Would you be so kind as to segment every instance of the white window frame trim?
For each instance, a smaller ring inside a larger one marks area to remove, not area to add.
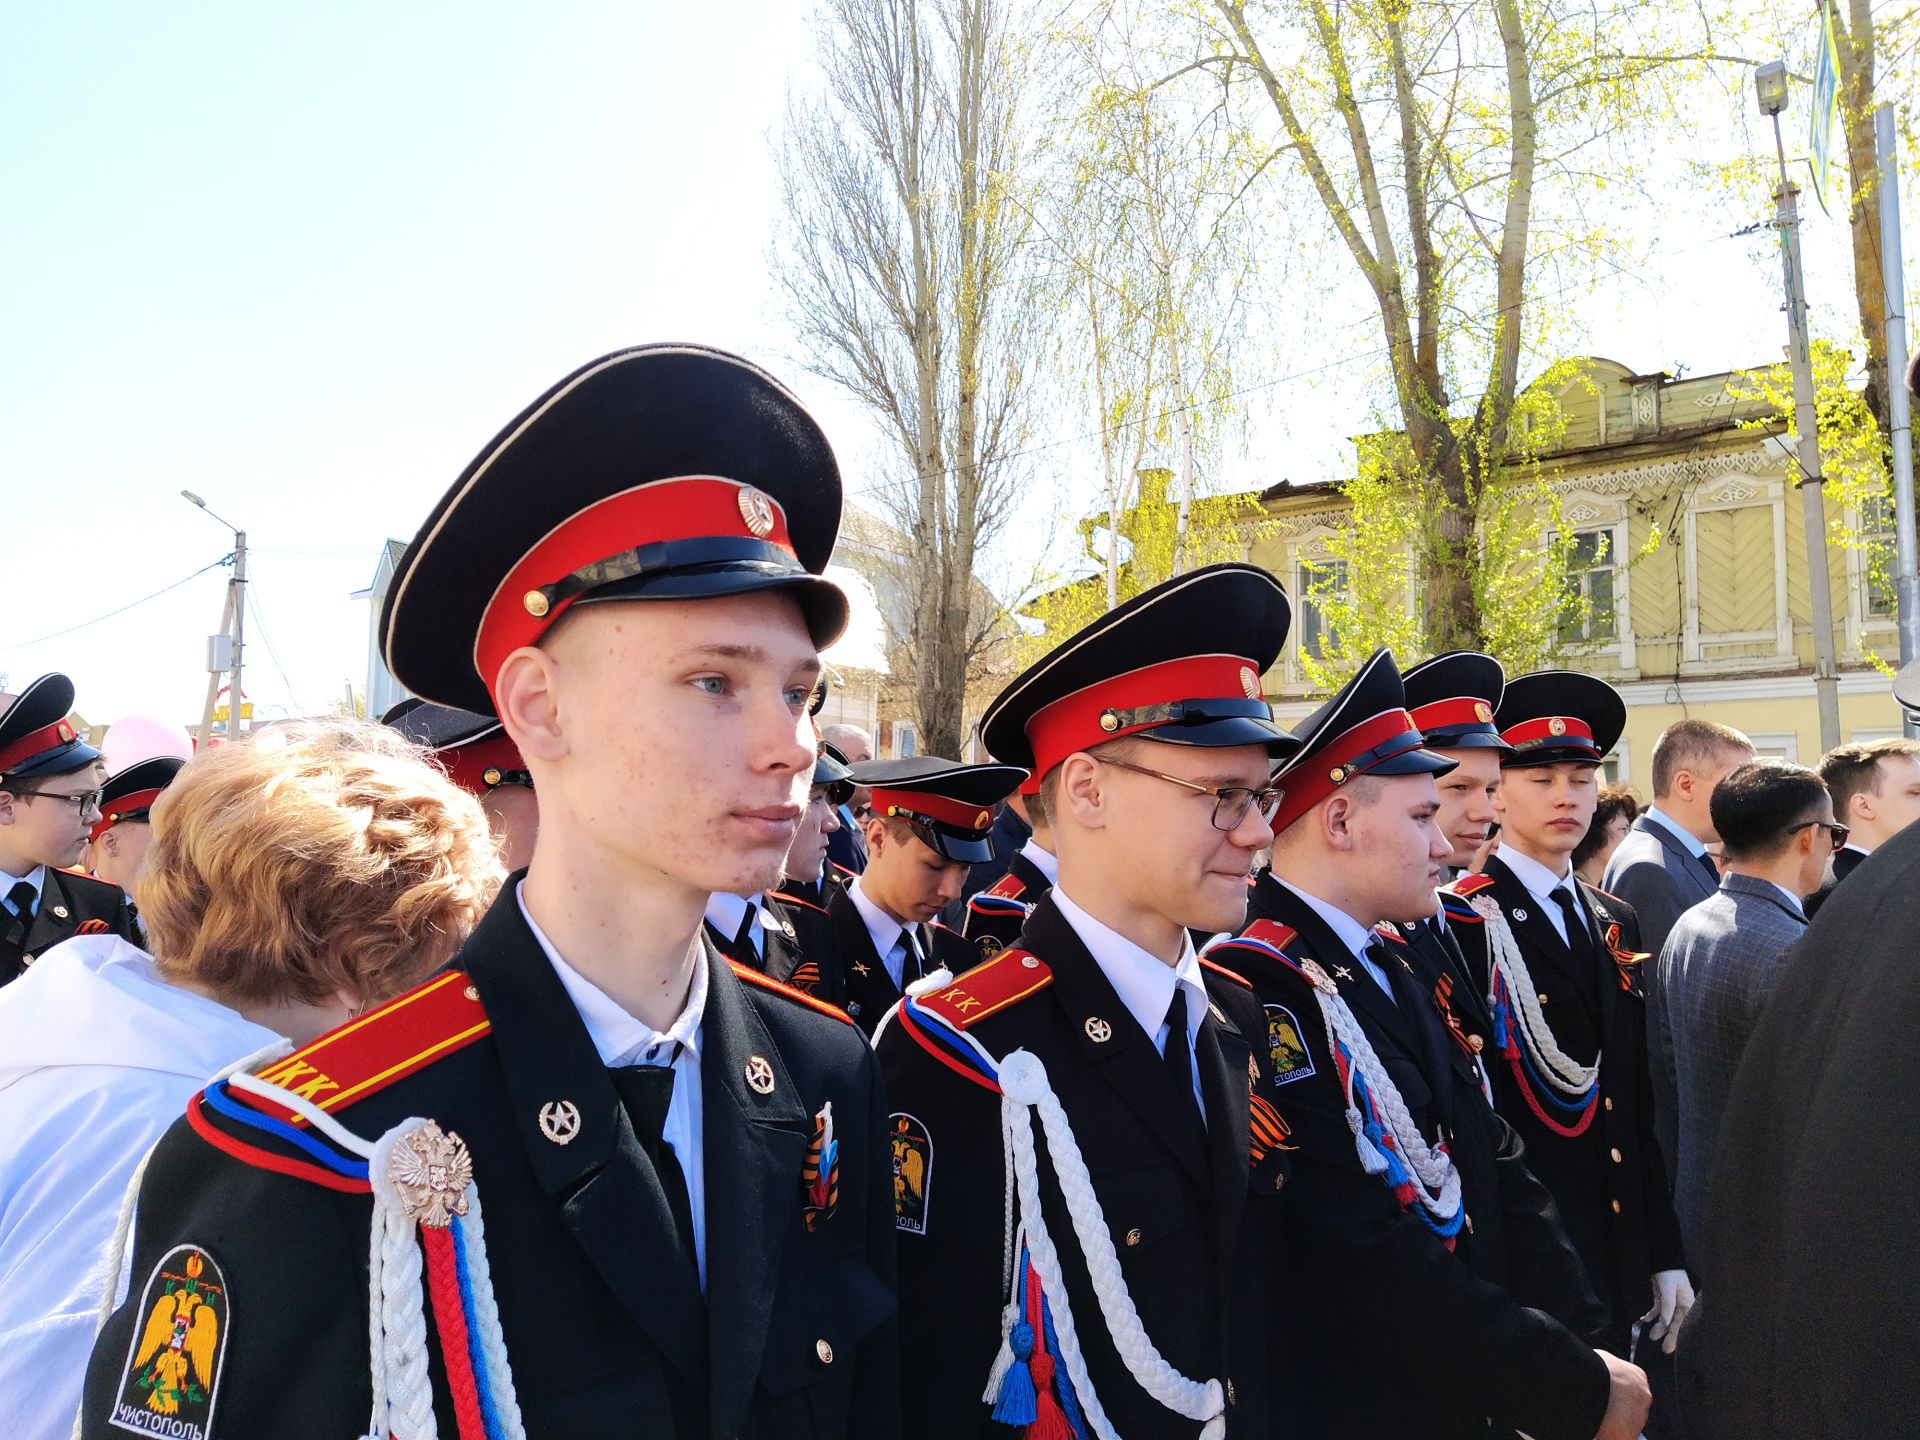
[[[1563,534],[1605,532],[1608,537],[1608,559],[1613,568],[1615,637],[1611,642],[1581,650],[1578,658],[1583,662],[1607,657],[1625,679],[1637,675],[1637,642],[1633,631],[1630,570],[1622,557],[1628,554],[1630,515],[1624,498],[1573,490],[1562,496],[1560,529]]]
[[[1752,669],[1756,663],[1794,662],[1793,628],[1788,593],[1784,481],[1737,473],[1718,479],[1710,490],[1695,491],[1689,498],[1683,521],[1685,602],[1682,620],[1682,662],[1695,669]],[[1700,589],[1696,516],[1701,514],[1764,507],[1771,511],[1775,594],[1775,622],[1771,631],[1733,632],[1704,632],[1700,627]],[[1772,656],[1738,656],[1703,658],[1704,645],[1750,645],[1770,641],[1775,645]]]

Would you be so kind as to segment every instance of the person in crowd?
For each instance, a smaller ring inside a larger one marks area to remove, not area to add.
[[[1641,943],[1657,956],[1678,914],[1714,893],[1719,874],[1705,846],[1718,838],[1713,829],[1710,805],[1712,792],[1724,775],[1753,757],[1752,743],[1741,732],[1709,721],[1688,718],[1668,726],[1657,739],[1651,756],[1653,804],[1634,821],[1607,864],[1601,888],[1632,907],[1639,922]]]
[[[863,828],[868,802],[866,787],[856,786],[852,793],[838,802],[839,829],[830,836],[828,852],[828,862],[844,879],[860,873],[865,867],[867,856]],[[866,730],[852,724],[830,724],[821,728],[821,739],[837,751],[848,766],[863,764],[873,758],[873,738]]]
[[[957,897],[969,865],[985,858],[992,808],[1026,777],[1021,769],[999,764],[966,765],[932,756],[853,765],[853,779],[869,788],[871,813],[865,823],[867,868],[831,896],[827,908],[837,934],[837,973],[825,977],[825,993],[869,1035],[910,985],[937,972],[957,973],[970,967],[976,955],[959,933],[936,921],[942,909]]]
[[[1494,720],[1511,751],[1502,762],[1500,847],[1483,871],[1447,886],[1449,920],[1494,1027],[1480,1036],[1498,1111],[1524,1140],[1528,1168],[1551,1190],[1570,1236],[1610,1316],[1601,1344],[1616,1356],[1632,1359],[1637,1326],[1644,1319],[1647,1338],[1669,1353],[1693,1298],[1664,1162],[1653,1133],[1640,952],[1632,908],[1578,882],[1570,857],[1591,826],[1602,760],[1625,726],[1625,708],[1616,690],[1597,678],[1566,671],[1542,671],[1508,681]]]
[[[993,757],[1036,775],[1059,849],[1060,881],[1029,915],[1018,944],[944,986],[903,1000],[875,1038],[891,1108],[905,1390],[924,1440],[1079,1433],[1097,1413],[1126,1440],[1267,1435],[1263,1289],[1250,1206],[1273,1204],[1287,1169],[1282,1137],[1254,1100],[1266,1070],[1261,1016],[1245,983],[1196,957],[1187,929],[1232,930],[1243,916],[1251,856],[1270,841],[1271,759],[1294,748],[1261,696],[1260,677],[1283,647],[1290,612],[1280,585],[1262,569],[1231,564],[1200,568],[1147,591],[1091,624],[1013,680],[985,710],[981,736]]]
[[[9,1433],[30,1440],[67,1440],[78,1410],[124,1190],[151,1145],[215,1073],[247,1057],[301,1043],[410,987],[449,957],[492,899],[501,875],[480,810],[397,735],[373,725],[341,722],[285,727],[202,754],[163,792],[125,791],[123,802],[152,798],[150,818],[137,822],[148,861],[137,885],[153,954],[109,933],[77,936],[54,947],[20,980],[0,991],[0,1287],[18,1300],[0,1320],[0,1393],[8,1397]]]
[[[1032,909],[1056,883],[1059,873],[1051,823],[1047,816],[1037,780],[1031,776],[1007,802],[1007,811],[1017,811],[1027,834],[1002,875],[966,900],[961,931],[981,960],[989,959],[1014,942]]]
[[[1805,904],[1809,919],[1823,905],[1833,889],[1853,872],[1865,858],[1920,817],[1920,741],[1899,737],[1839,746],[1822,757],[1818,770],[1832,797],[1836,819],[1850,830],[1846,843],[1832,855],[1830,876]]]
[[[98,878],[120,887],[128,896],[135,943],[146,946],[145,930],[132,897],[136,883],[144,872],[151,846],[150,808],[156,799],[178,776],[186,762],[176,757],[159,757],[135,763],[107,779],[102,787],[98,817],[89,829],[87,854],[90,870]]]
[[[86,845],[89,826],[100,815],[101,753],[81,739],[70,720],[75,688],[66,676],[55,673],[39,677],[16,695],[0,695],[0,986],[17,978],[50,947],[77,934],[108,933],[131,940],[135,933],[128,897],[117,885],[71,871]]]
[[[1629,833],[1641,812],[1639,803],[1630,787],[1604,784],[1599,789],[1594,816],[1587,833],[1572,855],[1574,869],[1583,883],[1595,888],[1602,888],[1606,871],[1613,855]],[[1704,847],[1711,858],[1719,847],[1717,841],[1707,841]]]
[[[996,807],[988,837],[991,853],[988,859],[970,866],[964,881],[961,896],[945,911],[945,917],[954,929],[964,927],[967,901],[1006,875],[1014,857],[1019,853],[1033,833],[1033,823],[1029,810],[1025,786]]]
[[[1255,881],[1247,928],[1208,953],[1249,980],[1264,1010],[1273,1071],[1267,1095],[1288,1134],[1293,1180],[1283,1212],[1287,1231],[1268,1285],[1277,1365],[1308,1380],[1291,1397],[1288,1434],[1349,1440],[1530,1435],[1635,1440],[1651,1402],[1645,1375],[1627,1361],[1594,1349],[1578,1332],[1600,1330],[1604,1316],[1544,1187],[1526,1171],[1519,1140],[1488,1104],[1470,1051],[1462,1050],[1398,926],[1432,919],[1434,886],[1455,843],[1439,825],[1436,783],[1456,762],[1425,748],[1390,652],[1379,650],[1297,732],[1304,745],[1272,777],[1284,797],[1274,818],[1273,865]],[[1473,684],[1457,660],[1447,690]],[[1455,720],[1477,724],[1477,702],[1469,700]],[[1448,718],[1429,709],[1436,734]]]
[[[1649,1020],[1674,1063],[1668,1086],[1675,1099],[1678,1145],[1673,1171],[1676,1210],[1689,1254],[1702,1247],[1707,1178],[1730,1087],[1750,1036],[1779,976],[1783,956],[1807,928],[1801,902],[1820,887],[1829,858],[1846,838],[1846,826],[1834,824],[1832,799],[1816,771],[1770,758],[1741,765],[1721,780],[1712,800],[1713,822],[1725,848],[1723,874],[1716,894],[1684,912],[1669,936],[1648,989]]]
[[[408,698],[390,709],[381,721],[427,748],[453,781],[480,799],[509,874],[521,871],[529,864],[538,832],[539,810],[530,772],[497,718]]]
[[[506,424],[440,500],[396,566],[378,637],[394,678],[432,703],[499,715],[533,777],[542,808],[534,855],[439,976],[257,1073],[210,1087],[158,1144],[141,1185],[128,1293],[94,1345],[79,1428],[84,1440],[146,1432],[314,1440],[371,1435],[597,1435],[622,1426],[673,1440],[886,1440],[900,1433],[889,1149],[878,1064],[843,1013],[716,955],[700,933],[709,893],[757,894],[779,878],[817,763],[809,701],[822,671],[817,651],[845,628],[847,599],[824,575],[842,509],[839,473],[825,436],[792,394],[752,363],[709,347],[662,343],[604,355],[562,379]]]

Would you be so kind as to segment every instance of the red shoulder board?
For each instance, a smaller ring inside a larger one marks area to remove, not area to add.
[[[1495,883],[1492,876],[1483,872],[1477,872],[1460,876],[1450,885],[1444,888],[1463,897],[1469,897],[1487,889]]]
[[[1257,919],[1240,932],[1242,936],[1257,939],[1284,952],[1297,938],[1297,931],[1281,923],[1266,919]]]
[[[1593,894],[1623,905],[1629,905],[1623,898],[1581,879],[1578,883]]]
[[[1002,876],[984,892],[988,895],[1002,898],[1017,899],[1023,896],[1027,888],[1025,882],[1011,871]]]
[[[786,904],[794,905],[823,914],[828,913],[824,907],[805,898],[781,891],[770,892],[770,898],[774,899]]]
[[[1253,988],[1251,981],[1228,968],[1201,956],[1199,963],[1205,969],[1226,979],[1234,982],[1250,990]]]
[[[731,960],[728,963],[734,975],[742,981],[786,998],[851,1026],[855,1023],[844,1011],[801,990],[774,980],[758,971]]]
[[[1023,950],[1009,949],[963,973],[943,989],[919,996],[914,1003],[951,1027],[964,1030],[1041,990],[1051,983],[1051,970],[1035,956]]]
[[[258,1077],[309,1100],[323,1111],[336,1113],[482,1038],[491,1028],[478,994],[463,971],[447,970],[392,1001],[324,1035],[258,1072]],[[290,1125],[304,1126],[308,1121],[264,1098],[236,1089],[233,1096]]]
[[[1387,923],[1383,922],[1374,927],[1374,932],[1383,938],[1403,946],[1408,943],[1397,927]]]

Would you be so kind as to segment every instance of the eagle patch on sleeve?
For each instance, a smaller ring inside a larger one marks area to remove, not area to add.
[[[230,1298],[220,1266],[206,1251],[189,1243],[171,1249],[152,1270],[134,1313],[140,1317],[115,1394],[110,1424],[133,1433],[179,1440],[210,1440],[222,1360],[230,1328]]]
[[[1263,1008],[1265,1012],[1273,1083],[1277,1087],[1315,1074],[1314,1061],[1305,1043],[1300,1025],[1293,1012],[1285,1005],[1267,1004]]]
[[[926,1234],[932,1163],[932,1146],[929,1132],[919,1118],[903,1112],[895,1112],[889,1118],[896,1230],[917,1235]]]

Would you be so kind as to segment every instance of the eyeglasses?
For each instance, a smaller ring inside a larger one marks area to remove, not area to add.
[[[1788,833],[1794,833],[1804,829],[1816,827],[1825,828],[1829,833],[1832,849],[1837,850],[1844,846],[1850,834],[1850,827],[1840,823],[1822,822],[1816,820],[1799,823],[1788,827]]]
[[[79,813],[83,814],[100,806],[103,790],[97,788],[86,792],[69,793],[41,790],[34,790],[22,792],[27,797],[41,797],[53,799],[75,805]]]
[[[1254,788],[1231,786],[1211,788],[1181,778],[1114,759],[1098,758],[1105,764],[1165,781],[1216,800],[1211,821],[1214,828],[1223,832],[1233,832],[1243,823],[1248,813],[1257,806],[1262,820],[1271,821],[1283,799],[1284,791],[1272,787]]]

